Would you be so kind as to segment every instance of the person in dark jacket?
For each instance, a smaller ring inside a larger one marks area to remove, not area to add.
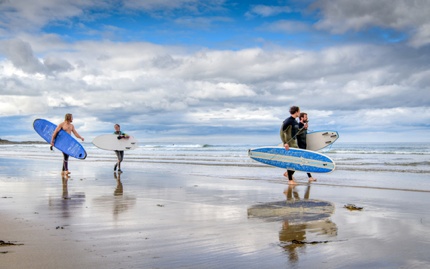
[[[296,137],[299,131],[299,123],[295,120],[300,114],[300,108],[297,106],[292,106],[289,111],[291,116],[284,120],[281,128],[280,133],[281,139],[286,150],[289,150],[291,146],[291,148],[298,148]],[[293,170],[288,170],[284,174],[285,177],[288,177],[288,184],[298,184],[294,180],[293,175],[295,171]]]
[[[308,117],[307,113],[301,112],[299,116],[299,121],[300,119],[299,126],[299,132],[297,135],[297,139],[298,147],[301,149],[305,149],[307,148],[307,144],[306,139],[308,128]],[[316,179],[312,177],[311,173],[307,173],[310,182],[311,181],[316,181]]]

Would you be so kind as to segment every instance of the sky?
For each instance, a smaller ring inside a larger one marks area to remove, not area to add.
[[[389,0],[367,1],[345,0],[242,0],[136,0],[132,1],[100,0],[0,0],[0,138],[16,141],[41,141],[31,125],[36,118],[44,118],[58,125],[67,113],[73,113],[75,129],[88,143],[98,135],[113,132],[113,125],[119,122],[122,131],[134,136],[142,143],[243,144],[280,144],[279,129],[284,119],[290,116],[289,109],[293,104],[309,115],[309,131],[331,130],[338,131],[342,142],[430,142],[430,11],[427,0]]]

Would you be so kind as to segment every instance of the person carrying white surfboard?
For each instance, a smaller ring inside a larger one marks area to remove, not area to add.
[[[307,149],[307,144],[306,139],[308,127],[308,118],[307,113],[301,112],[299,116],[299,120],[300,120],[299,124],[299,128],[301,131],[296,135],[297,139],[298,147],[302,149]],[[309,179],[309,181],[316,181],[316,179],[312,177],[311,173],[308,172],[307,174]]]
[[[73,115],[69,113],[68,112],[65,116],[65,120],[57,126],[53,133],[51,140],[51,146],[54,146],[56,137],[60,130],[63,130],[69,134],[73,133],[76,137],[84,141],[84,138],[79,135],[74,126],[72,123],[73,121]],[[63,152],[63,160],[62,175],[66,176],[71,173],[68,170],[68,163],[69,155]]]
[[[118,168],[118,172],[122,172],[121,167],[121,162],[123,161],[124,155],[124,151],[119,150],[115,150],[116,155],[118,159],[117,162],[114,167],[114,171],[117,171],[117,167]],[[114,134],[117,135],[117,139],[128,139],[129,137],[130,136],[125,133],[124,133],[120,130],[120,126],[119,124],[115,124],[114,127],[115,131]]]
[[[300,130],[299,125],[296,119],[300,114],[300,108],[297,106],[292,106],[289,111],[291,115],[289,118],[285,119],[282,125],[280,132],[281,139],[286,150],[290,150],[290,147],[294,148],[298,148],[296,137]],[[295,171],[293,170],[288,170],[284,174],[285,177],[288,177],[288,184],[298,184],[294,180],[293,175]]]

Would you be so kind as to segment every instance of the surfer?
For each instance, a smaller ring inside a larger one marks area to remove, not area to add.
[[[114,167],[114,171],[116,171],[118,167],[118,171],[118,172],[122,172],[121,167],[121,162],[123,161],[124,155],[124,151],[115,150],[116,155],[118,159],[118,160]],[[119,136],[116,138],[121,139],[128,139],[129,137],[130,136],[126,134],[122,132],[121,132],[119,124],[115,124],[114,127],[115,131],[114,134]]]
[[[297,139],[298,147],[306,150],[307,146],[306,138],[308,127],[308,118],[307,113],[302,112],[301,114],[300,112],[299,118],[300,122],[299,123],[299,133],[295,136],[297,136]],[[316,179],[312,177],[311,173],[308,172],[307,174],[310,182],[312,181],[316,181]]]
[[[64,122],[60,123],[54,131],[51,140],[51,149],[53,145],[54,147],[55,140],[57,135],[60,130],[63,130],[69,134],[73,133],[76,137],[84,141],[84,138],[79,135],[74,126],[72,123],[73,122],[73,118],[72,114],[68,113],[66,115],[65,113],[65,118]],[[62,175],[67,175],[71,173],[68,170],[68,163],[69,155],[63,152],[63,160]]]
[[[298,148],[296,137],[299,131],[299,125],[296,119],[300,114],[300,108],[297,106],[292,106],[289,111],[291,116],[284,120],[280,132],[280,136],[286,150],[289,150],[291,146],[291,148]],[[293,170],[288,170],[284,174],[285,177],[288,177],[288,184],[298,184],[294,180],[293,175],[295,171]]]

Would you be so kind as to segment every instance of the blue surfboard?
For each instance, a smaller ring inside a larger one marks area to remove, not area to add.
[[[294,148],[287,150],[283,147],[262,147],[248,150],[249,157],[259,162],[269,165],[286,169],[314,173],[326,173],[334,171],[335,167],[335,164],[332,159],[325,155],[317,152]]]
[[[80,159],[84,159],[87,157],[87,153],[81,144],[69,134],[63,130],[60,130],[57,135],[54,143],[54,147],[63,152],[75,158]],[[42,119],[36,119],[33,123],[34,130],[47,142],[50,143],[53,134],[57,126],[49,121]]]

